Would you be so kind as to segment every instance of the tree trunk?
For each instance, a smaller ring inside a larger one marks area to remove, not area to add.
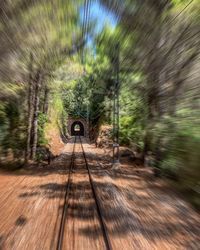
[[[28,116],[27,133],[26,151],[25,154],[25,162],[27,163],[30,158],[31,150],[31,133],[32,129],[33,111],[33,87],[32,76],[33,60],[33,56],[31,52],[30,57],[30,62],[29,75],[29,79],[28,96]]]
[[[32,126],[33,138],[33,142],[31,155],[31,159],[35,160],[36,156],[37,145],[38,141],[38,121],[39,103],[39,95],[40,91],[41,77],[41,73],[39,69],[36,76],[35,85],[35,89],[34,106],[34,110]]]
[[[142,155],[142,163],[145,164],[145,158],[147,154],[150,149],[149,137],[148,136],[148,132],[147,129],[144,137],[144,145]]]

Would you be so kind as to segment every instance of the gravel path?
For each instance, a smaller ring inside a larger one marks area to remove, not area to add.
[[[165,249],[174,250],[189,249],[200,250],[200,216],[188,203],[184,201],[176,194],[162,181],[152,178],[148,170],[130,163],[122,164],[119,170],[111,171],[110,159],[106,152],[91,145],[83,138],[83,145],[90,168],[103,213],[104,220],[113,249],[117,250],[142,249],[146,250],[156,249],[160,250]],[[72,142],[64,146],[62,154],[48,167],[42,166],[10,173],[0,173],[0,249],[25,250],[40,249],[56,249],[63,205],[68,169],[73,146]],[[105,249],[101,237],[94,204],[91,204],[91,193],[87,190],[88,180],[81,168],[74,173],[73,180],[74,191],[72,192],[67,221],[67,230],[64,239],[63,249],[81,249],[86,250]],[[67,243],[71,242],[72,232],[74,241],[72,245]],[[77,165],[79,160],[77,157]]]
[[[193,208],[170,189],[164,181],[153,178],[148,168],[140,167],[136,166],[132,163],[121,164],[121,168],[115,171],[111,170],[111,165],[109,165],[109,155],[106,155],[105,150],[97,149],[92,145],[83,144],[88,157],[92,171],[93,180],[95,181],[97,192],[101,201],[101,206],[104,213],[104,217],[109,233],[113,248],[117,250],[126,249],[141,249],[148,250],[155,249],[159,250],[167,249],[172,250],[189,249],[200,250],[200,216]],[[98,161],[95,159],[98,155]]]

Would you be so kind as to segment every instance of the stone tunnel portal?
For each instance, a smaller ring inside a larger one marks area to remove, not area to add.
[[[82,122],[78,121],[76,121],[72,123],[71,128],[71,135],[74,136],[84,136],[85,132],[84,134],[85,131],[84,130],[84,124],[83,126]]]

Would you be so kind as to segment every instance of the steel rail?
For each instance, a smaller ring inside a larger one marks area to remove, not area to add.
[[[61,250],[63,245],[63,240],[65,229],[66,220],[68,204],[70,187],[71,181],[71,175],[73,171],[74,166],[75,152],[75,148],[77,137],[75,136],[71,161],[66,184],[66,189],[64,199],[64,203],[63,207],[61,220],[58,238],[57,249],[57,250]],[[104,240],[106,247],[107,250],[112,250],[112,246],[107,232],[106,224],[105,224],[101,210],[100,203],[97,195],[95,189],[91,174],[82,143],[81,137],[79,135],[79,138],[82,150],[83,156],[88,174],[91,187],[96,206],[99,219],[101,226],[102,231]]]
[[[111,243],[107,230],[106,224],[105,224],[101,210],[100,202],[98,198],[98,196],[95,190],[95,187],[90,170],[86,157],[84,149],[82,143],[81,137],[79,136],[81,146],[85,162],[87,170],[89,177],[90,184],[92,189],[93,196],[96,204],[98,214],[100,223],[101,225],[102,230],[105,243],[108,250],[112,250],[112,246]]]
[[[70,166],[69,169],[68,176],[66,184],[66,189],[64,199],[64,204],[62,212],[61,222],[59,231],[57,247],[57,250],[61,250],[62,248],[64,232],[65,228],[65,224],[67,212],[68,204],[69,193],[71,180],[71,174],[74,166],[75,152],[76,136],[75,137],[73,148],[73,150],[71,158]]]

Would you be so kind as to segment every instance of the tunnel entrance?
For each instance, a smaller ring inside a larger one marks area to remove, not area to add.
[[[76,121],[72,123],[71,128],[71,135],[74,136],[84,136],[84,128],[83,124],[79,121]]]

